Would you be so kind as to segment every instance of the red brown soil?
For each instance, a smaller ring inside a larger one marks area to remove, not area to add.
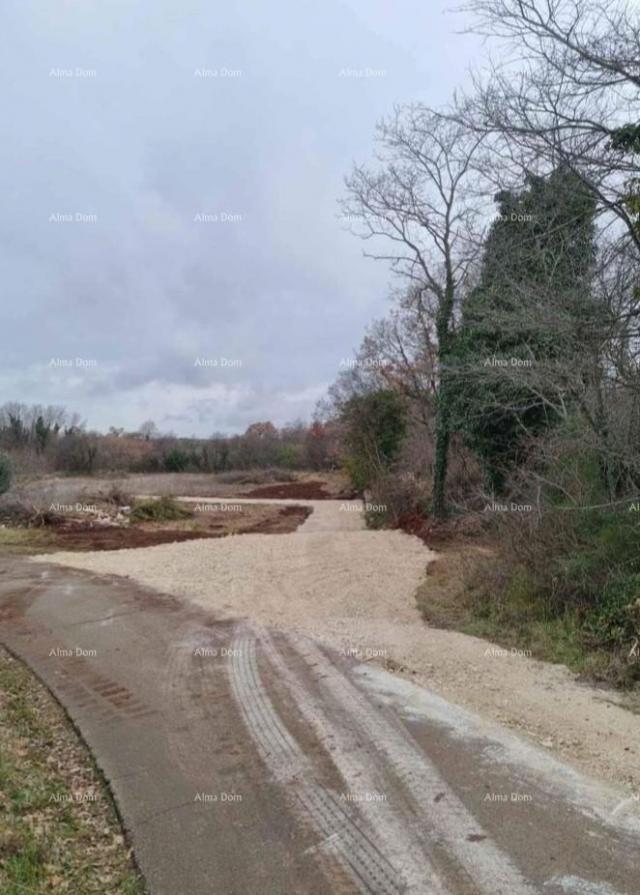
[[[154,523],[121,527],[112,526],[102,528],[76,524],[65,527],[57,527],[51,531],[51,546],[56,550],[94,551],[141,548],[196,539],[224,537],[229,534],[259,533],[272,534],[292,532],[303,522],[312,511],[309,507],[286,506],[280,508],[277,514],[254,522],[248,521],[231,532],[227,524],[213,520],[201,514],[198,518],[203,527],[199,529],[170,527],[171,523]]]
[[[308,507],[286,506],[281,508],[278,515],[261,521],[242,529],[242,533],[288,533],[294,531],[312,513],[312,509]]]
[[[475,541],[482,532],[482,522],[478,517],[470,516],[458,516],[440,520],[433,517],[426,517],[418,513],[409,513],[400,517],[397,527],[410,534],[417,536],[429,547],[448,545],[452,543],[460,544],[471,540]]]
[[[305,482],[297,482],[263,486],[255,488],[242,496],[247,497],[285,499],[297,499],[316,500],[329,499],[333,496],[325,490],[325,483],[321,481],[309,481]]]
[[[149,530],[133,527],[123,528],[112,527],[101,529],[95,529],[82,528],[58,530],[55,534],[55,544],[56,550],[112,550],[147,547],[166,543],[221,536],[221,533],[203,531]]]

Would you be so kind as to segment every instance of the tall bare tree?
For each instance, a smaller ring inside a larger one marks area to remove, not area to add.
[[[343,205],[355,233],[373,245],[367,256],[388,262],[393,273],[404,282],[417,315],[424,327],[425,350],[434,350],[435,416],[435,459],[433,475],[433,512],[442,516],[446,509],[446,478],[451,431],[450,398],[447,377],[447,359],[451,349],[456,311],[469,280],[480,246],[477,232],[479,213],[474,186],[474,158],[484,138],[420,104],[395,109],[394,117],[378,125],[376,161],[374,166],[356,166],[346,181],[348,193]]]

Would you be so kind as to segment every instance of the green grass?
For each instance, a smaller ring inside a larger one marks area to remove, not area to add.
[[[15,528],[0,528],[0,554],[9,555],[31,555],[50,551],[55,542],[46,531],[39,529]]]
[[[476,614],[471,610],[458,627],[463,633],[490,640],[501,646],[530,652],[531,656],[540,660],[564,665],[575,673],[600,679],[606,677],[610,662],[610,658],[605,651],[585,649],[580,626],[576,619],[570,616],[542,619],[522,618],[515,614]]]
[[[131,512],[130,517],[132,522],[152,522],[175,521],[193,517],[193,512],[180,504],[173,497],[163,496],[164,497],[148,499],[137,502]]]
[[[564,541],[551,537],[539,545],[532,536],[523,541],[522,555],[502,535],[488,548],[474,550],[468,546],[444,550],[416,594],[417,603],[425,619],[434,626],[453,629],[489,640],[505,648],[527,651],[534,658],[564,665],[577,674],[614,685],[630,692],[640,692],[640,662],[630,660],[629,651],[640,625],[640,576],[635,570],[639,556],[635,543],[635,525],[624,519],[617,530],[608,519],[602,526],[594,525],[585,537],[586,521],[579,521],[579,537]]]
[[[130,860],[110,797],[89,754],[78,739],[59,706],[24,666],[0,650],[0,701],[3,723],[0,733],[0,891],[5,895],[50,895],[55,892],[82,895],[143,895],[144,887]],[[91,801],[67,801],[80,790],[96,795]]]
[[[636,687],[640,681],[640,661],[634,661],[629,654],[640,633],[640,522],[636,513],[579,511],[575,513],[548,514],[537,527],[518,529],[518,522],[512,521],[508,530],[503,528],[500,545],[493,558],[478,565],[466,579],[466,603],[470,626],[500,640],[515,641],[541,658],[563,663],[573,670],[591,675],[622,687]]]

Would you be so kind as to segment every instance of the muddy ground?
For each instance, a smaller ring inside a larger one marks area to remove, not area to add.
[[[312,500],[333,499],[334,495],[328,490],[325,482],[318,480],[308,480],[310,481],[297,482],[269,485],[257,487],[248,492],[244,496],[248,497],[282,499],[297,499]],[[343,497],[347,499],[354,495],[345,493]]]
[[[5,515],[0,533],[0,553],[22,554],[64,551],[99,551],[151,547],[156,545],[242,534],[276,534],[293,532],[312,513],[309,507],[256,505],[248,504],[224,506],[204,503],[201,510],[189,504],[190,517],[181,520],[137,522],[131,521],[110,504],[96,503],[97,512],[60,512],[47,514],[33,523]]]

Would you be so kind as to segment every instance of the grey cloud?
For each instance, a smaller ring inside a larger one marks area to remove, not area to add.
[[[0,224],[0,273],[2,285],[0,380],[5,400],[66,403],[96,427],[135,426],[147,418],[168,419],[183,432],[243,429],[255,416],[281,421],[311,414],[317,394],[337,373],[339,360],[358,344],[368,321],[386,311],[386,270],[361,257],[361,246],[341,225],[336,202],[352,160],[369,156],[375,121],[399,101],[421,99],[438,104],[462,77],[477,43],[456,33],[460,21],[434,13],[422,0],[401,0],[392,6],[379,0],[329,0],[324,4],[246,2],[215,8],[206,0],[140,0],[138,4],[25,0],[7,10],[1,71],[6,85],[0,107],[14,134],[0,145],[0,175],[4,206]],[[52,379],[45,366],[52,356],[96,358],[97,369]],[[241,368],[211,370],[194,366],[195,357],[241,359]],[[218,75],[198,77],[199,67]]]

